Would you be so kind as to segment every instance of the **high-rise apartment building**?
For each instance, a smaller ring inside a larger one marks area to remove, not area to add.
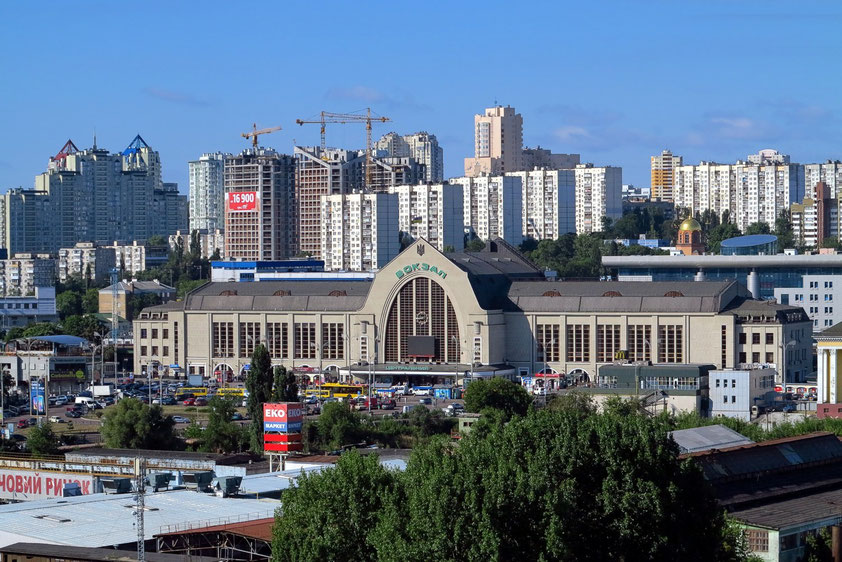
[[[401,233],[415,239],[423,238],[439,250],[458,251],[464,249],[464,238],[463,187],[459,184],[438,183],[434,184],[400,185],[390,190],[398,196],[399,226]]]
[[[619,219],[622,215],[622,168],[610,166],[600,167],[595,167],[591,164],[578,164],[575,169],[575,221],[577,234],[589,234],[593,232],[599,232],[603,230],[603,223],[606,218],[614,220]]]
[[[226,202],[225,209],[225,254],[228,259],[257,260],[280,260],[294,256],[296,252],[295,160],[292,156],[277,153],[273,149],[261,148],[248,148],[238,155],[226,158],[224,166],[224,177]]]
[[[804,165],[805,181],[805,193],[807,197],[814,197],[816,184],[823,181],[829,190],[833,198],[839,198],[839,191],[842,191],[842,162],[829,160],[823,163],[809,164]]]
[[[529,171],[510,172],[505,175],[519,178],[522,186],[522,236],[540,240],[555,240],[565,233],[576,233],[575,195],[575,173],[573,169],[537,169]]]
[[[81,151],[70,141],[49,161],[47,172],[36,176],[33,190],[12,189],[3,196],[5,211],[0,219],[4,223],[0,230],[5,232],[5,239],[0,242],[10,253],[27,252],[56,252],[63,247],[71,247],[79,241],[106,243],[115,240],[144,240],[154,235],[165,236],[187,225],[187,210],[186,197],[179,195],[175,184],[163,184],[159,156],[138,135],[124,151],[114,154],[96,147]]]
[[[225,159],[232,156],[221,152],[203,154],[199,159],[188,163],[189,179],[189,199],[190,209],[189,230],[205,230],[209,232],[224,228],[225,207],[224,174],[224,167]]]
[[[681,156],[675,156],[668,150],[664,150],[660,155],[651,157],[651,181],[650,196],[653,201],[659,201],[672,202],[674,198],[673,192],[674,188],[674,179],[675,169],[683,165],[683,160]]]
[[[375,145],[376,154],[380,157],[409,157],[425,167],[424,176],[420,181],[427,183],[437,183],[443,181],[443,149],[439,146],[436,136],[423,131],[401,136],[394,132],[384,135]]]
[[[320,253],[326,271],[364,271],[378,269],[400,253],[398,195],[388,193],[353,193],[323,196],[321,200],[321,244]]]
[[[777,150],[771,149],[762,149],[757,154],[747,155],[747,162],[751,164],[761,165],[778,164],[790,164],[790,156],[779,153]]]
[[[481,239],[487,241],[499,237],[514,245],[518,245],[523,242],[522,220],[523,204],[521,178],[514,176],[504,176],[461,177],[449,179],[449,183],[462,185],[463,191],[463,207],[465,228]]]
[[[544,149],[539,146],[536,148],[524,148],[522,152],[523,155],[522,170],[533,170],[537,168],[546,168],[551,170],[566,169],[572,169],[580,163],[580,154],[575,154],[553,153],[548,149]]]
[[[763,222],[774,228],[775,220],[782,210],[789,209],[791,204],[803,200],[805,189],[805,167],[797,164],[777,164],[759,165],[740,162],[733,164],[721,164],[703,162],[696,166],[688,165],[678,167],[675,172],[674,203],[676,208],[687,208],[694,215],[709,210],[721,217],[724,212],[728,212],[730,221],[743,231],[752,223]]]
[[[818,182],[814,189],[815,193],[814,197],[805,197],[801,203],[792,203],[790,210],[794,237],[797,244],[814,248],[821,247],[824,238],[838,238],[838,202],[825,182]]]
[[[383,157],[372,159],[372,167],[371,180],[366,190],[370,192],[389,192],[390,189],[399,185],[408,185],[423,182],[426,174],[424,165],[418,163],[413,157]]]
[[[60,248],[58,254],[58,278],[63,283],[72,277],[96,281],[108,280],[111,269],[118,265],[115,249],[111,247],[99,246],[92,242],[80,242],[69,248]]]
[[[14,296],[25,296],[34,294],[36,287],[51,287],[55,285],[56,275],[56,260],[49,254],[39,254],[19,253],[8,259],[0,260],[0,294]]]
[[[465,159],[465,176],[474,177],[486,174],[499,175],[511,171],[523,170],[523,118],[513,107],[496,106],[485,110],[485,114],[475,114],[474,123],[475,157]]]
[[[347,194],[364,187],[364,173],[365,157],[354,151],[331,148],[323,150],[318,147],[303,147],[295,146],[294,153],[296,166],[295,179],[295,187],[298,210],[298,248],[300,252],[305,252],[314,257],[320,257],[322,244],[322,196]]]

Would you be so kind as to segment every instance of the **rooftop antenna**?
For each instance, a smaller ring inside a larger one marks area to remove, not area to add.
[[[97,150],[97,145],[96,130],[94,127],[93,138],[93,150]]]

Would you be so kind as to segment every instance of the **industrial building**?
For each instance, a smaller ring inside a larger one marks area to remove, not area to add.
[[[483,251],[443,254],[423,239],[414,242],[368,281],[225,283],[209,283],[189,293],[182,301],[144,309],[135,323],[135,372],[143,372],[152,360],[151,345],[157,346],[159,362],[186,366],[189,373],[208,375],[223,368],[241,374],[258,342],[266,343],[274,364],[332,372],[336,378],[366,381],[370,375],[384,384],[398,381],[460,383],[472,377],[505,376],[513,378],[540,371],[569,374],[596,384],[598,366],[614,363],[617,352],[625,350],[629,361],[651,361],[654,365],[712,364],[717,368],[738,368],[741,356],[771,358],[783,380],[802,380],[811,370],[811,326],[802,308],[752,300],[747,290],[736,282],[560,282],[550,279],[503,240],[492,240]]]

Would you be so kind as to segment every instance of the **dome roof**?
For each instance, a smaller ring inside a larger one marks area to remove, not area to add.
[[[702,227],[700,223],[695,219],[691,217],[686,218],[681,224],[679,228],[680,231],[701,231]]]

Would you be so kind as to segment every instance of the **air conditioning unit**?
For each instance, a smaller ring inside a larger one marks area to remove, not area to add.
[[[109,494],[123,494],[132,492],[132,478],[116,478],[104,478],[100,479],[102,484],[104,493]]]

